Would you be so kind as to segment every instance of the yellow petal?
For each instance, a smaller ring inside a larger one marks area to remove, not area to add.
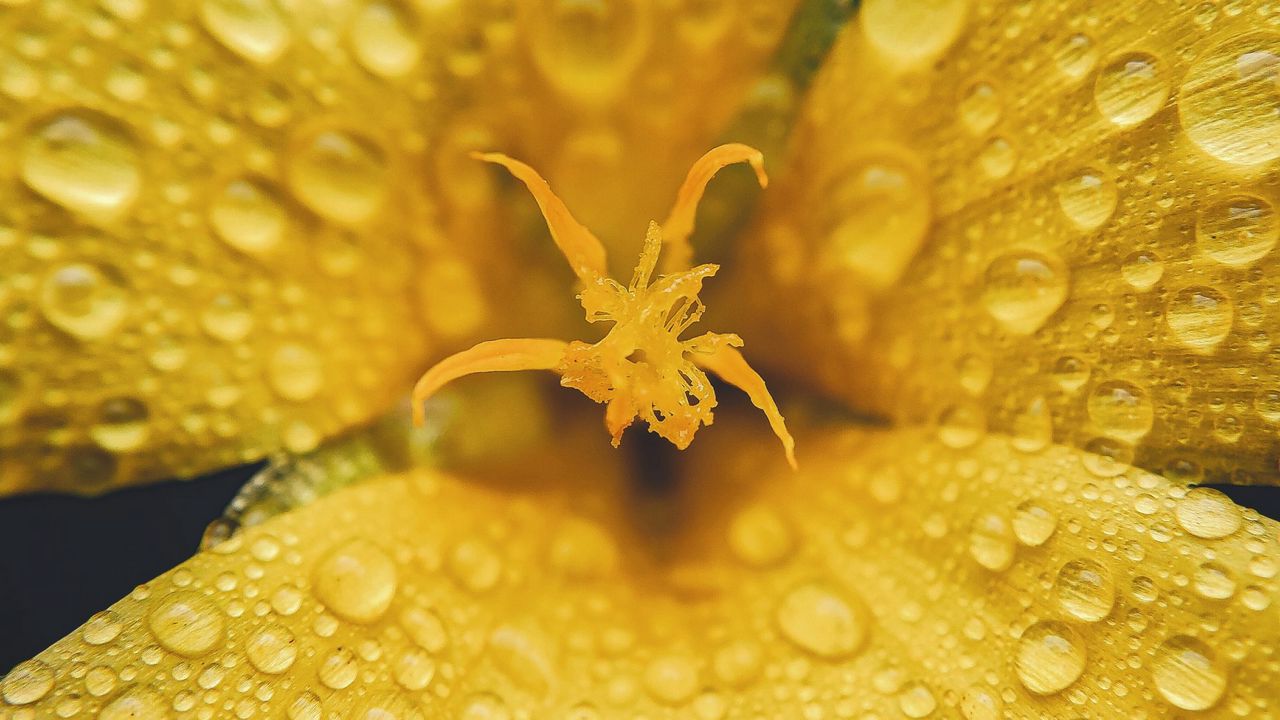
[[[1280,429],[1280,373],[1273,359],[1280,327],[1272,286],[1280,260],[1274,172],[1280,153],[1280,127],[1274,117],[1276,38],[1256,31],[1262,0],[1161,8],[1079,0],[1041,7],[1007,1],[868,2],[833,51],[798,121],[794,155],[779,165],[778,180],[763,200],[767,209],[734,267],[744,317],[764,321],[743,336],[756,351],[862,409],[898,420],[1010,432],[1031,446],[1057,441],[1190,480],[1235,472],[1237,481],[1276,481],[1276,437]]]
[[[0,56],[0,207],[0,493],[48,489],[93,493],[145,479],[188,475],[261,457],[280,448],[299,453],[389,407],[432,358],[513,328],[553,337],[572,316],[568,298],[558,312],[559,267],[516,251],[521,206],[497,212],[498,185],[466,152],[477,149],[531,147],[554,183],[581,188],[573,202],[632,234],[665,209],[689,156],[707,145],[742,104],[744,91],[786,27],[791,1],[745,11],[730,4],[686,19],[677,7],[631,0],[596,9],[501,3],[324,2],[281,9],[269,1],[162,3],[72,1],[56,4],[4,2]],[[578,181],[581,168],[602,171]]]
[[[144,709],[180,716],[201,711],[259,717],[362,716],[376,708],[399,717],[566,717],[943,717],[1172,717],[1204,709],[1203,718],[1274,717],[1278,525],[1205,490],[1193,490],[1135,469],[1101,482],[1082,469],[1080,451],[1058,446],[1026,455],[1005,438],[990,435],[968,450],[954,450],[921,431],[832,430],[806,437],[812,460],[797,474],[786,468],[765,435],[746,434],[727,416],[692,450],[694,465],[667,504],[683,511],[663,525],[647,525],[618,474],[597,462],[598,438],[588,455],[524,465],[551,479],[527,485],[528,471],[489,485],[422,470],[356,486],[269,521],[142,587],[0,682],[4,718]]]

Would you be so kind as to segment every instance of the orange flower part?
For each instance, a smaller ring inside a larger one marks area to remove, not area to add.
[[[639,417],[655,432],[681,449],[688,447],[700,425],[712,425],[716,396],[704,368],[748,393],[753,403],[765,413],[773,430],[782,443],[789,463],[795,468],[794,441],[763,379],[736,349],[744,344],[736,334],[709,333],[683,340],[679,336],[701,318],[705,308],[699,297],[704,279],[714,276],[720,267],[711,263],[688,268],[687,240],[693,229],[696,207],[708,183],[720,168],[744,160],[752,165],[764,187],[763,154],[747,145],[727,144],[709,151],[691,168],[665,226],[650,222],[641,256],[630,283],[625,286],[605,275],[606,253],[599,240],[575,219],[543,178],[528,165],[498,153],[473,154],[476,158],[502,165],[529,188],[542,211],[553,238],[583,285],[579,297],[589,322],[612,322],[614,327],[597,343],[540,339],[509,339],[488,341],[444,359],[424,374],[413,390],[414,420],[419,426],[424,420],[422,404],[449,381],[474,373],[525,370],[552,370],[561,376],[561,385],[574,388],[606,407],[606,426],[616,448],[625,429]],[[665,241],[684,248],[685,258],[669,272],[653,279]]]

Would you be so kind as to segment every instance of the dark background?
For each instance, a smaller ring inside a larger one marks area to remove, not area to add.
[[[137,586],[174,567],[195,553],[207,523],[219,516],[238,490],[261,465],[252,465],[227,470],[192,481],[153,484],[93,498],[41,495],[0,499],[0,675],[75,629],[93,613],[110,606]],[[1270,517],[1280,519],[1280,488],[1216,486],[1242,505],[1252,507]]]

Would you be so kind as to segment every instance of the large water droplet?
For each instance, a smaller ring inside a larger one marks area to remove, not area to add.
[[[489,637],[487,649],[496,664],[510,678],[524,688],[540,696],[546,694],[555,679],[554,667],[549,657],[546,642],[532,633],[511,625],[501,625],[493,630]]]
[[[1055,593],[1059,606],[1068,614],[1078,619],[1088,622],[1095,622],[1103,619],[1110,613],[1115,601],[1115,587],[1110,571],[1098,562],[1083,558],[1068,562],[1059,571],[1055,584]]]
[[[397,573],[394,561],[378,546],[364,539],[354,539],[335,548],[318,563],[314,571],[313,586],[316,596],[339,617],[354,623],[369,623],[378,619],[386,612],[395,596],[397,585]]]
[[[1029,250],[1016,250],[999,256],[988,265],[984,278],[982,301],[989,314],[1008,330],[1020,334],[1029,334],[1040,328],[1044,323],[1065,302],[1068,292],[1068,270],[1058,258]]]
[[[578,99],[595,102],[611,99],[623,87],[650,46],[652,36],[653,12],[649,3],[630,0],[608,3],[584,2],[577,0],[537,0],[529,9],[529,43],[536,65],[557,90]]]
[[[1236,164],[1251,165],[1263,163],[1280,157],[1280,84],[1280,36],[1270,33],[1248,33],[1234,36],[1209,50],[1193,62],[1185,77],[1179,93],[1180,120],[1187,136],[1203,150],[1219,160]]]
[[[859,604],[848,600],[836,591],[816,583],[808,583],[793,589],[783,598],[776,611],[776,619],[783,635],[797,646],[822,658],[835,659],[849,656],[860,648],[867,631],[865,613]]]
[[[1125,258],[1121,267],[1122,276],[1128,284],[1137,290],[1143,291],[1148,290],[1155,286],[1163,276],[1164,268],[1164,263],[1156,254],[1146,251],[1136,251]]]
[[[388,172],[385,155],[375,144],[359,136],[343,131],[330,130],[315,134],[302,142],[291,157],[288,169],[289,184],[296,196],[311,209],[322,216],[341,223],[359,223],[373,215],[383,203],[387,192]]]
[[[1012,521],[1012,528],[1019,542],[1029,546],[1040,546],[1050,538],[1057,528],[1057,516],[1034,500],[1029,500],[1018,505],[1015,509]]]
[[[1118,201],[1118,192],[1114,181],[1106,175],[1092,168],[1086,168],[1075,173],[1059,183],[1055,189],[1060,206],[1065,216],[1075,225],[1082,230],[1091,231],[1100,227],[1112,216]]]
[[[89,341],[105,338],[117,330],[128,314],[129,300],[123,282],[114,271],[106,267],[78,262],[59,266],[46,275],[40,289],[40,308],[45,318],[53,325],[79,339]]]
[[[915,681],[906,684],[899,690],[897,697],[899,708],[906,717],[915,719],[929,716],[937,707],[937,701],[931,689],[925,683]]]
[[[651,696],[663,703],[674,705],[686,703],[698,688],[699,679],[696,664],[689,658],[678,655],[656,658],[647,667],[644,674],[644,684]]]
[[[1256,261],[1267,255],[1275,246],[1280,236],[1280,230],[1274,208],[1271,203],[1259,197],[1248,195],[1232,195],[1214,199],[1201,207],[1197,217],[1196,236],[1199,247],[1207,256],[1227,265],[1245,265]]]
[[[17,664],[0,682],[0,696],[10,705],[24,705],[36,702],[46,695],[53,686],[55,677],[52,669],[41,660],[33,659]]]
[[[1218,290],[1207,287],[1189,287],[1178,291],[1169,300],[1165,318],[1173,338],[1179,343],[1191,349],[1202,352],[1209,352],[1226,338],[1231,329],[1234,317],[1234,311],[1231,301]]]
[[[1110,60],[1099,72],[1095,85],[1095,102],[1100,112],[1117,126],[1128,127],[1137,125],[1154,115],[1163,105],[1168,96],[1169,87],[1162,64],[1155,56],[1140,51],[1123,54]]]
[[[1193,578],[1193,586],[1202,597],[1213,600],[1224,600],[1234,596],[1236,589],[1236,582],[1230,571],[1221,564],[1214,562],[1207,562],[1198,567]]]
[[[416,19],[410,10],[397,0],[371,0],[359,11],[349,27],[350,41],[356,57],[363,66],[374,74],[391,78],[404,76],[414,68],[422,54],[422,49],[418,41],[419,27]]]
[[[317,673],[318,677],[324,685],[335,690],[340,690],[352,685],[359,673],[359,664],[354,652],[349,647],[337,647],[321,660]]]
[[[221,239],[234,248],[249,254],[262,254],[274,250],[285,236],[288,228],[288,216],[281,203],[278,193],[263,181],[249,178],[241,178],[230,181],[214,199],[210,207],[209,219],[214,230]]]
[[[1140,439],[1150,431],[1154,418],[1154,408],[1145,391],[1137,386],[1121,380],[1113,380],[1098,384],[1089,397],[1087,405],[1089,417],[1104,434],[1130,442]]]
[[[1056,57],[1060,69],[1069,79],[1078,80],[1091,73],[1098,61],[1098,53],[1097,46],[1089,36],[1077,33],[1070,36],[1060,45]]]
[[[1152,677],[1157,690],[1163,698],[1176,707],[1186,710],[1195,711],[1205,710],[1215,705],[1224,693],[1227,683],[1226,671],[1218,665],[1215,653],[1204,642],[1189,636],[1177,635],[1167,639],[1156,649],[1151,665]]]
[[[910,2],[895,0],[864,0],[859,13],[860,23],[864,33],[874,46],[887,55],[901,62],[913,64],[936,56],[946,50],[960,33],[968,10],[968,0],[914,0]]]
[[[148,626],[161,646],[177,654],[189,657],[199,657],[219,646],[225,635],[225,622],[221,612],[210,599],[193,592],[179,591],[170,594],[154,605],[147,618]]]
[[[1038,622],[1026,630],[1019,641],[1015,661],[1015,669],[1019,679],[1029,692],[1039,695],[1049,695],[1062,691],[1076,681],[1082,674],[1086,663],[1086,653],[1084,645],[1074,631],[1066,624],[1055,621]]]
[[[291,40],[289,28],[273,0],[202,0],[199,10],[200,18],[207,31],[226,47],[238,55],[252,62],[263,64],[271,63],[283,54]]]
[[[1237,531],[1242,521],[1238,507],[1223,492],[1210,488],[1194,488],[1187,492],[1186,496],[1179,501],[1175,508],[1175,516],[1180,526],[1189,533],[1197,537],[1207,539],[1217,539],[1226,537]]]
[[[111,117],[90,110],[64,110],[42,119],[34,125],[24,146],[21,161],[21,175],[26,184],[38,193],[67,208],[94,217],[113,217],[128,209],[137,197],[141,184],[138,153],[134,138],[125,126]]]

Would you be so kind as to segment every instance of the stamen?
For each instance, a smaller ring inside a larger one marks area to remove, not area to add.
[[[720,169],[737,162],[748,162],[754,171],[761,189],[768,186],[768,178],[763,166],[764,156],[760,151],[744,144],[730,143],[713,148],[696,161],[689,171],[684,182],[678,191],[675,203],[667,219],[662,225],[662,233],[667,246],[667,254],[663,269],[668,272],[685,269],[692,264],[692,249],[688,240],[695,226],[697,208],[704,194],[707,185]]]
[[[444,359],[428,370],[415,385],[411,398],[414,425],[421,426],[425,419],[424,402],[432,396],[447,383],[467,375],[489,372],[533,370],[554,370],[561,361],[568,344],[560,340],[546,339],[503,339],[480,343],[467,350],[455,354]]]

